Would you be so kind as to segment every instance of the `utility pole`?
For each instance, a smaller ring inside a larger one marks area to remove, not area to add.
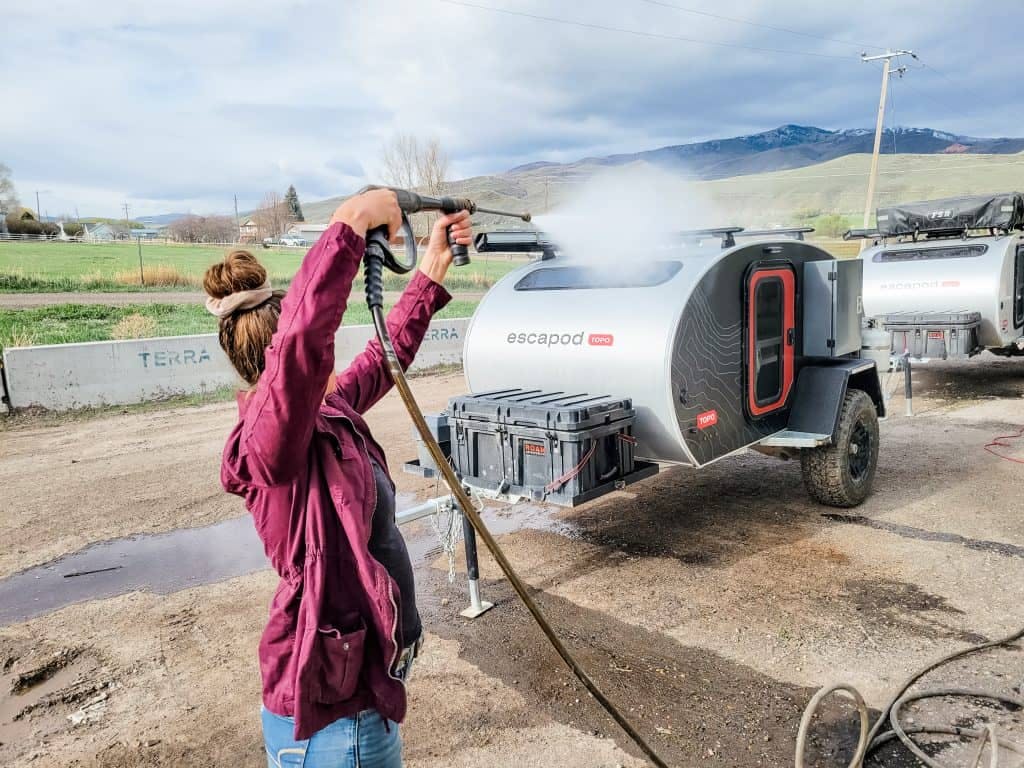
[[[37,207],[36,212],[38,220],[42,223],[42,211],[40,205],[40,194],[38,190],[36,190],[35,193],[37,200]]]
[[[862,61],[866,63],[880,60],[884,60],[880,97],[875,131],[873,151],[869,176],[863,223],[865,230],[869,225],[871,213],[874,206],[874,196],[877,178],[879,156],[884,122],[884,115],[889,81],[892,70],[892,60],[904,55],[915,56],[912,51],[902,49],[895,51],[889,50],[884,54],[869,56],[865,53],[860,54]],[[894,70],[901,76],[906,71],[906,67],[899,66]],[[862,244],[862,248],[867,244],[866,239]]]
[[[238,208],[237,193],[234,196],[234,209],[235,213],[236,225],[235,241],[239,243],[241,234],[240,231],[240,222]]]

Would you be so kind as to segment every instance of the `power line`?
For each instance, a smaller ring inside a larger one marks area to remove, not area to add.
[[[748,50],[758,52],[801,56],[848,61],[850,57],[816,52],[761,47],[720,41],[713,41],[612,26],[547,16],[468,2],[464,0],[438,0],[443,3],[551,23],[625,34],[641,37],[718,47]]]
[[[884,50],[884,46],[858,43],[854,41],[827,37],[790,28],[757,22],[746,19],[726,16],[657,0],[638,0],[641,2],[682,12],[769,30],[776,31],[808,38],[857,47],[862,49],[869,48]]]

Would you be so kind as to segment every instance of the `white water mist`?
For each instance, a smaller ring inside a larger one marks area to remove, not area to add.
[[[566,202],[551,213],[534,217],[534,224],[557,244],[563,257],[572,261],[583,261],[593,264],[623,264],[663,257],[653,245],[666,240],[666,235],[683,230],[723,226],[730,223],[720,214],[712,201],[700,194],[690,180],[645,163],[637,163],[600,172],[579,186]]]

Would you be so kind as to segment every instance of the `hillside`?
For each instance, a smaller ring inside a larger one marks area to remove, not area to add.
[[[847,214],[862,215],[871,156],[865,154],[848,156],[804,168],[718,180],[697,182],[695,187],[715,202],[720,209],[736,213],[737,221],[749,226],[789,222],[794,211],[810,209]],[[876,205],[970,194],[1018,190],[1024,188],[1024,152],[1011,155],[989,154],[925,155],[884,155],[880,158]]]
[[[854,154],[803,168],[692,182],[697,194],[710,200],[727,220],[711,224],[739,223],[750,227],[791,222],[795,211],[814,209],[829,213],[862,214],[870,154]],[[1024,189],[1024,153],[1012,154],[906,154],[881,156],[876,201],[880,204],[974,193]],[[593,167],[554,177],[545,172],[546,166],[538,164],[501,175],[475,177],[451,183],[449,193],[471,197],[482,205],[508,209],[530,210],[536,214],[555,209],[600,168]],[[307,221],[326,221],[340,201],[341,197],[304,204]],[[477,216],[478,223],[491,223],[487,216]]]

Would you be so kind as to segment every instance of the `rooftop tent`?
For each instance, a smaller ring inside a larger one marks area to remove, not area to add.
[[[1024,228],[1024,197],[1018,192],[976,196],[966,196],[902,204],[877,208],[877,232],[882,236],[961,233],[979,229],[991,229],[1007,231]]]

